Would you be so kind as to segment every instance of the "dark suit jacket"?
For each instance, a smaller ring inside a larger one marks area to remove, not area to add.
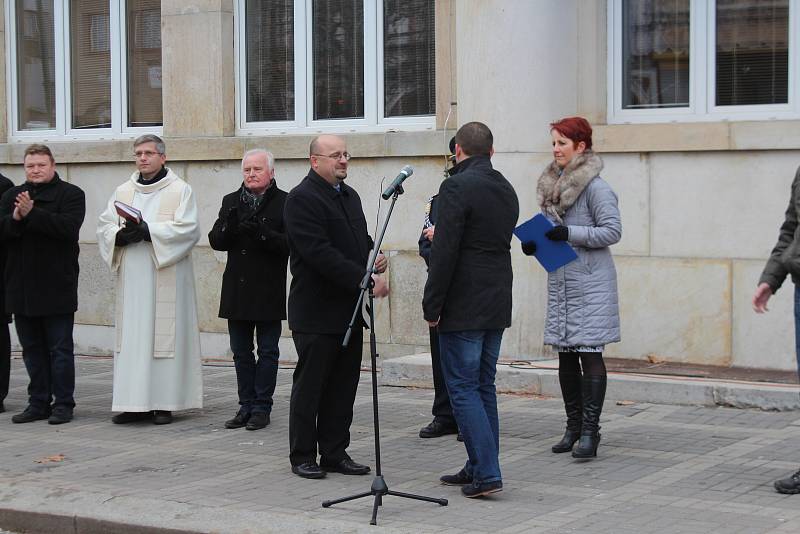
[[[488,156],[473,156],[461,162],[451,170],[452,176],[442,182],[438,197],[438,219],[430,257],[429,272],[423,299],[424,318],[430,322],[440,318],[439,329],[444,332],[506,328],[511,325],[512,289],[513,278],[510,251],[510,243],[519,213],[518,199],[512,186],[501,173],[493,169]]]
[[[228,252],[228,259],[223,277],[219,313],[219,317],[233,320],[264,321],[282,320],[286,318],[286,292],[287,264],[289,252],[285,233],[284,206],[287,194],[273,183],[265,192],[263,198],[255,212],[251,212],[240,200],[242,188],[225,196],[217,219],[208,235],[212,249]],[[239,231],[239,221],[252,220],[258,223],[258,230],[251,236]],[[234,224],[229,224],[232,216],[236,218]]]
[[[13,187],[5,192],[0,199],[0,239],[7,247],[7,260],[4,273],[5,289],[5,312],[30,316],[41,316],[72,313],[77,310],[79,231],[85,216],[85,196],[83,191],[75,185],[63,181],[56,175],[51,182],[37,186],[27,183]],[[20,221],[13,220],[14,203],[17,195],[23,191],[29,191],[35,206],[28,215]]]
[[[327,334],[342,334],[346,331],[359,295],[359,285],[366,273],[366,265],[373,242],[367,231],[367,226],[360,199],[356,191],[344,182],[340,193],[312,170],[288,195],[285,207],[285,217],[290,253],[290,266],[292,277],[288,301],[289,328],[296,332]]]

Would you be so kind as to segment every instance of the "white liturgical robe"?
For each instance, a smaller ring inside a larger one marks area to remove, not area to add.
[[[116,190],[99,219],[97,234],[101,256],[113,271],[117,271],[116,342],[114,365],[112,411],[139,412],[154,410],[171,411],[202,407],[202,373],[194,275],[191,252],[200,237],[196,202],[191,187],[169,169],[168,174],[154,184],[137,184],[138,172]],[[124,223],[115,210],[114,203],[116,199],[141,210],[143,219],[147,222],[152,242],[142,241],[122,247],[115,246],[116,235]]]

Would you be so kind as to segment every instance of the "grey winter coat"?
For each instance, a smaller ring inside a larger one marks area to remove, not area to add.
[[[564,172],[577,174],[577,181],[570,175],[566,181],[586,184],[572,205],[568,207],[562,216],[563,224],[569,228],[569,242],[579,257],[574,261],[548,275],[548,304],[544,343],[558,347],[592,347],[620,341],[620,328],[616,271],[609,246],[618,242],[622,232],[617,196],[606,182],[596,174],[603,167],[599,156],[588,154],[590,165],[580,165],[575,169],[569,164]],[[543,180],[549,172],[555,172],[554,168],[547,168],[543,174]],[[580,172],[591,174],[581,179]],[[554,222],[559,224],[555,217],[550,217]]]

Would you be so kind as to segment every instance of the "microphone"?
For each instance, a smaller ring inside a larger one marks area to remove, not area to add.
[[[382,197],[385,200],[389,199],[397,190],[401,188],[401,184],[409,177],[413,174],[413,166],[407,165],[403,167],[398,175],[385,191],[383,192]]]

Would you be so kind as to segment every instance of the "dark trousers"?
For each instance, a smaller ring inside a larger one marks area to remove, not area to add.
[[[0,326],[0,404],[4,401],[9,391],[10,367],[10,336],[8,324],[4,322]],[[0,313],[0,320],[4,320],[4,316]]]
[[[429,329],[434,389],[434,400],[432,408],[432,414],[436,420],[449,425],[455,425],[455,422],[445,381],[443,376],[440,355],[438,328],[434,327]]]
[[[348,457],[346,451],[350,441],[350,427],[353,416],[353,407],[360,374],[362,351],[363,330],[357,327],[353,332],[348,346],[342,349],[343,334],[328,335],[293,332],[293,338],[298,354],[298,362],[293,375],[289,420],[290,461],[293,466],[317,460],[318,445],[322,464],[334,464]]]
[[[41,413],[49,413],[51,400],[54,406],[64,406],[71,409],[75,406],[74,397],[75,378],[73,332],[74,313],[36,317],[32,317],[15,314],[15,323],[17,332],[23,351],[23,358],[30,380],[28,388],[30,407]]]
[[[281,321],[250,321],[228,320],[228,326],[231,348],[235,365],[240,412],[244,414],[260,412],[270,414],[273,402],[272,398],[275,389],[279,359],[279,350],[278,345],[281,332]],[[255,330],[256,336],[258,360],[254,355],[253,335]]]

